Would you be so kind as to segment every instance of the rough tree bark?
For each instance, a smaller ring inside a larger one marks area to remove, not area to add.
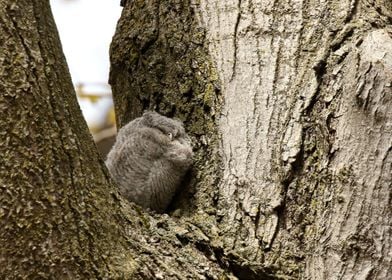
[[[124,258],[131,257],[130,251],[125,251],[124,229],[117,192],[110,182],[108,174],[92,143],[92,139],[86,126],[75,98],[75,93],[62,51],[48,1],[14,1],[0,0],[0,7],[0,160],[0,279],[101,279],[115,276],[113,267],[123,265],[116,260],[120,255]]]
[[[138,0],[128,1],[118,25],[111,52],[112,67],[111,77],[119,125],[123,125],[147,108],[183,119],[193,140],[196,154],[194,169],[182,193],[176,198],[168,215],[154,215],[122,201],[110,180],[80,114],[47,1],[0,1],[0,155],[0,279],[63,279],[391,279],[391,142],[392,136],[391,87],[392,57],[388,52],[392,47],[390,28],[392,5],[389,1],[276,1]]]
[[[391,89],[392,57],[390,53],[392,45],[392,5],[390,1],[337,1],[267,1],[263,0],[243,1],[188,0],[184,1],[128,1],[118,25],[111,49],[111,81],[120,127],[147,108],[155,109],[167,115],[182,118],[193,138],[197,158],[190,185],[175,203],[173,216],[180,216],[178,223],[188,221],[204,232],[206,238],[199,250],[222,260],[221,265],[241,279],[264,279],[266,271],[277,277],[299,279],[392,279],[391,240],[391,174],[392,104]]]

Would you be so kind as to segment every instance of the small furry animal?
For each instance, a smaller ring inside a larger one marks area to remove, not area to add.
[[[118,185],[120,189],[120,193],[129,200],[141,206],[155,211],[161,213],[165,211],[170,203],[185,174],[192,165],[192,158],[193,154],[190,139],[185,132],[182,121],[168,118],[155,112],[150,111],[144,113],[142,117],[137,118],[132,121],[119,130],[115,143],[107,157],[106,164],[114,180]]]

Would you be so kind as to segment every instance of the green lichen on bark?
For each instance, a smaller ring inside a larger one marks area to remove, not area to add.
[[[218,145],[217,120],[220,111],[221,103],[218,76],[208,52],[206,33],[196,18],[194,7],[191,1],[181,1],[175,0],[163,2],[155,0],[143,1],[136,0],[131,2],[124,10],[111,45],[111,65],[110,82],[112,86],[118,125],[120,127],[141,114],[144,109],[156,110],[167,116],[180,118],[185,124],[186,129],[192,138],[195,154],[195,172],[192,176],[191,186],[192,192],[196,192],[201,196],[213,193],[213,186],[219,172],[217,168],[219,159],[214,148]],[[191,203],[188,196],[184,210],[189,211],[189,205],[195,206],[197,202]],[[211,200],[200,199],[205,205],[212,204]],[[176,199],[183,203],[184,199]],[[201,190],[208,187],[209,191]]]
[[[137,116],[145,109],[154,109],[170,116],[175,116],[187,122],[187,126],[191,133],[201,135],[207,132],[208,119],[203,119],[203,115],[210,117],[216,116],[211,110],[217,111],[219,104],[219,91],[217,87],[218,78],[207,51],[205,39],[205,31],[201,29],[196,21],[194,11],[189,1],[173,1],[163,4],[158,1],[132,1],[131,5],[125,9],[119,22],[111,47],[111,72],[110,79],[113,89],[119,126],[123,126],[127,122]],[[194,108],[199,108],[198,112],[193,112]]]
[[[1,130],[0,137],[0,223],[0,279],[92,279],[118,276],[116,267],[122,266],[122,260],[118,260],[117,255],[132,256],[123,250],[125,241],[122,234],[123,230],[120,225],[122,218],[116,192],[100,159],[79,109],[48,2],[44,1],[12,1],[0,0],[0,106],[2,114],[0,121]]]

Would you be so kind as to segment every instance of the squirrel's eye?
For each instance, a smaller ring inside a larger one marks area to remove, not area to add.
[[[173,134],[171,133],[169,133],[167,134],[171,141],[172,139],[173,141]]]

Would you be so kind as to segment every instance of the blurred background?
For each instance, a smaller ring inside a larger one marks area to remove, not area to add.
[[[115,31],[116,24],[121,14],[120,0],[107,0],[103,1],[89,0],[50,0],[52,10],[60,36],[63,48],[71,74],[81,109],[99,150],[104,157],[113,144],[116,132],[114,110],[110,87],[107,82],[109,71],[109,48],[112,37]]]

